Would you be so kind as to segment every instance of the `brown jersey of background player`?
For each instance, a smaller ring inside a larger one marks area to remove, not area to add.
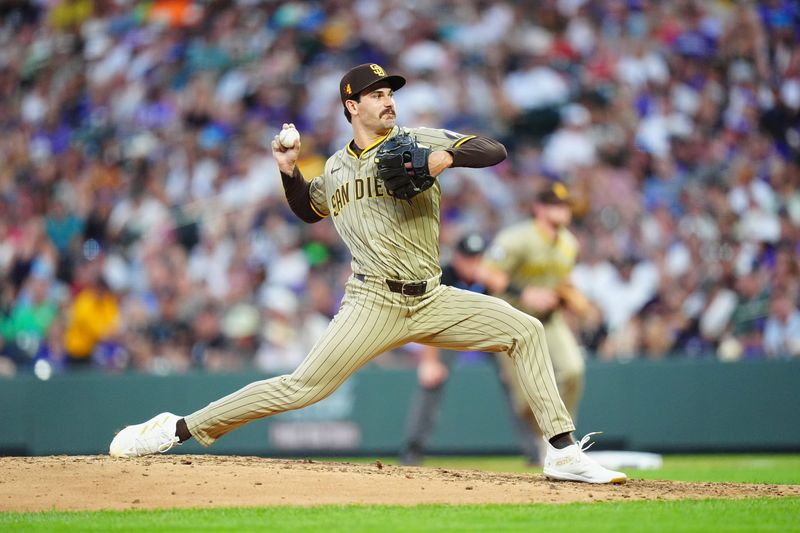
[[[438,184],[406,201],[387,195],[376,177],[374,155],[382,141],[398,134],[393,93],[405,84],[404,77],[388,75],[378,64],[364,64],[351,69],[340,81],[340,93],[346,116],[352,125],[353,140],[326,161],[323,174],[306,182],[296,165],[300,151],[300,139],[291,148],[283,147],[275,136],[272,145],[290,207],[304,222],[316,222],[329,216],[351,253],[353,270],[340,308],[323,335],[294,372],[250,384],[182,418],[165,412],[142,424],[125,427],[111,442],[110,454],[120,456],[138,456],[166,451],[191,437],[207,447],[222,436],[251,421],[307,406],[328,397],[354,372],[385,351],[412,341],[445,349],[496,352],[512,359],[524,394],[549,446],[544,471],[550,478],[598,483],[621,483],[626,475],[605,469],[582,452],[587,436],[576,444],[572,437],[573,422],[559,395],[541,323],[500,299],[440,284],[439,247],[439,201],[442,193]],[[495,164],[506,158],[505,148],[495,140],[426,128],[404,129],[432,148],[427,162],[432,177],[453,166],[483,167]],[[372,194],[354,195],[359,179]]]

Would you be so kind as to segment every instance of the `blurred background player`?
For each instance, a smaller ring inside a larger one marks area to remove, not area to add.
[[[416,465],[421,463],[430,436],[439,414],[441,401],[451,369],[458,358],[458,353],[425,345],[416,345],[419,350],[419,362],[417,370],[418,384],[413,396],[406,425],[406,432],[400,455],[400,463],[406,465]],[[479,233],[468,233],[460,239],[454,250],[451,261],[442,267],[442,284],[485,294],[486,287],[478,281],[478,274],[487,242]],[[514,420],[519,434],[521,450],[530,464],[538,461],[537,435],[532,429],[528,418],[518,415],[511,398],[508,386],[502,382],[504,391],[514,414]],[[497,357],[491,356],[486,359],[499,371],[497,364]]]
[[[565,309],[584,319],[594,311],[593,305],[570,283],[570,274],[575,264],[578,253],[578,241],[568,228],[572,215],[569,193],[564,184],[555,181],[539,193],[533,205],[533,217],[514,224],[499,232],[486,254],[478,276],[492,294],[501,296],[515,306],[542,321],[559,391],[570,414],[575,420],[584,385],[585,364],[582,351],[563,313]],[[508,368],[502,358],[498,358],[518,417],[526,418],[538,433],[536,422],[525,413],[527,404],[523,393],[511,377],[512,368]],[[544,449],[538,455],[543,458]]]

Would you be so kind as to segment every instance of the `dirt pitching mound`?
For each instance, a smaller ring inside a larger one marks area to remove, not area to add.
[[[389,466],[379,463],[361,464],[204,455],[170,455],[133,459],[120,459],[98,456],[0,457],[0,511],[140,509],[198,507],[351,504],[390,504],[409,505],[439,503],[454,504],[505,503],[556,503],[631,500],[725,498],[800,496],[800,485],[778,485],[630,480],[627,484],[614,486],[548,481],[540,474],[518,474],[434,468]]]

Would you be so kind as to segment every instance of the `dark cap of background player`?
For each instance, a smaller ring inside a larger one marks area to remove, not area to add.
[[[406,81],[404,77],[397,75],[388,75],[384,69],[379,65],[374,63],[369,63],[354,67],[343,76],[340,83],[340,94],[342,103],[350,99],[357,99],[358,95],[371,86],[380,82],[387,82],[392,90],[396,91],[405,85]]]
[[[538,194],[536,199],[538,203],[552,205],[567,205],[571,203],[571,199],[567,188],[562,182],[554,182],[550,184]]]
[[[476,256],[484,253],[486,246],[486,241],[479,233],[468,233],[460,239],[456,246],[456,250],[460,253],[466,256]]]

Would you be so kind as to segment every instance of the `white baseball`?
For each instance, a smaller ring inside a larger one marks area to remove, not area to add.
[[[300,135],[297,129],[293,128],[287,128],[280,131],[279,136],[279,141],[283,147],[288,148],[294,147],[295,143],[300,139]]]

